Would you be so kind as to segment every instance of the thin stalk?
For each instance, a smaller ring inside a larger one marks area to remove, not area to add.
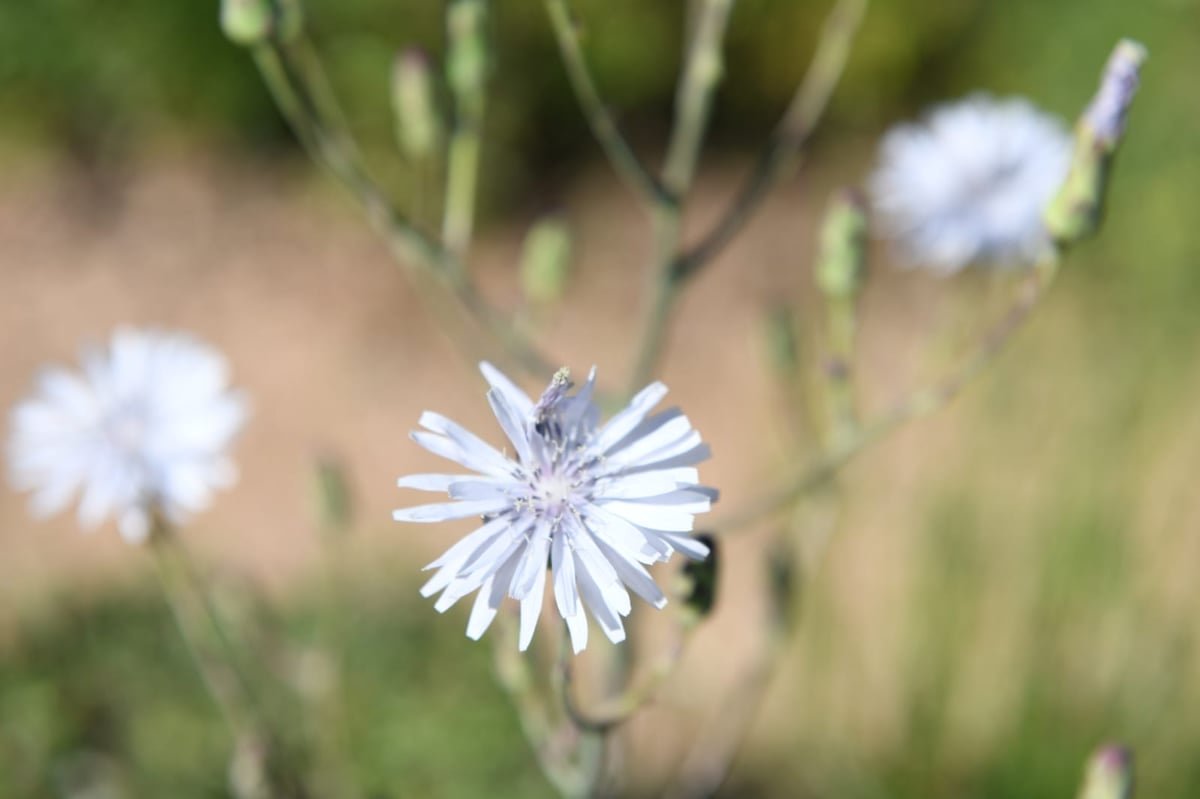
[[[717,521],[714,526],[720,535],[728,535],[788,506],[809,492],[821,486],[857,455],[910,422],[940,410],[954,399],[1003,352],[1040,302],[1056,277],[1059,264],[1059,252],[1051,250],[1022,283],[1010,308],[985,334],[974,349],[957,369],[929,387],[915,391],[870,422],[861,426],[855,434],[829,448],[825,453],[781,485]]]
[[[662,183],[668,199],[655,205],[653,216],[655,247],[649,275],[651,300],[648,307],[630,381],[631,392],[648,382],[656,367],[662,350],[670,311],[676,294],[672,270],[680,250],[680,237],[684,202],[693,182],[697,162],[710,116],[713,97],[723,73],[722,46],[734,0],[703,0],[696,12],[695,33],[691,41],[676,91],[675,115],[662,173]]]
[[[447,174],[442,232],[443,242],[449,250],[461,256],[465,254],[473,233],[477,183],[482,143],[478,127],[464,122],[456,128],[450,139],[447,162]],[[454,263],[461,265],[461,260]]]
[[[524,733],[532,748],[542,772],[560,794],[570,798],[590,796],[601,778],[606,736],[582,730],[565,717],[555,719],[545,698],[538,690],[537,682],[530,668],[530,660],[513,646],[516,631],[511,616],[502,609],[494,622],[500,627],[493,636],[495,670],[498,681],[513,701]],[[561,659],[551,672],[552,686],[558,694],[558,684],[564,677]]]
[[[565,711],[574,724],[582,730],[598,733],[607,733],[629,720],[634,714],[654,700],[663,684],[672,673],[681,659],[686,641],[685,633],[680,629],[671,643],[649,666],[641,678],[630,683],[622,693],[606,701],[599,707],[586,710],[579,705],[574,695],[572,672],[569,661],[564,659],[562,665],[561,696]]]
[[[455,0],[446,6],[448,44],[447,61],[447,76],[454,103],[454,123],[447,154],[447,165],[442,232],[442,241],[447,250],[456,256],[453,262],[460,269],[473,233],[485,107],[488,64],[488,46],[485,28],[488,6],[486,0]]]
[[[827,446],[837,449],[855,437],[858,425],[854,379],[854,356],[857,327],[856,298],[839,296],[829,298],[826,305],[827,357],[824,366],[824,383],[828,416],[828,427]]]
[[[283,738],[274,730],[257,689],[242,665],[228,634],[185,550],[180,545],[173,530],[159,520],[151,537],[149,547],[154,559],[164,596],[191,657],[207,689],[237,742],[260,742],[265,748],[261,764],[266,789],[271,799],[302,799],[309,795],[299,774],[285,762]]]
[[[316,162],[323,164],[364,209],[369,223],[384,240],[399,264],[407,268],[417,289],[423,288],[422,275],[431,276],[451,293],[459,307],[487,334],[488,339],[500,345],[510,362],[541,378],[557,367],[479,293],[477,288],[465,278],[462,260],[399,211],[363,166],[356,147],[343,123],[317,55],[302,35],[286,42],[272,39],[251,50],[266,84],[299,139]],[[432,295],[426,294],[426,302],[433,302]]]
[[[771,191],[794,170],[811,135],[823,116],[833,92],[841,78],[852,43],[866,10],[867,0],[838,0],[825,22],[810,66],[747,180],[713,228],[692,248],[682,255],[673,267],[676,279],[682,282],[692,277],[718,254],[741,230]]]
[[[689,799],[714,794],[725,781],[751,724],[758,715],[793,631],[796,599],[790,586],[786,592],[772,595],[765,639],[754,660],[738,682],[726,693],[713,717],[715,721],[701,731],[684,757],[678,770],[679,778],[664,793],[664,799]],[[771,557],[785,557],[789,562],[779,565],[790,572],[795,566],[795,549],[789,545],[779,549]]]
[[[635,194],[652,204],[664,201],[666,197],[663,187],[638,158],[622,134],[615,120],[603,102],[583,53],[579,25],[566,0],[545,0],[545,5],[570,84],[591,131],[618,175]]]

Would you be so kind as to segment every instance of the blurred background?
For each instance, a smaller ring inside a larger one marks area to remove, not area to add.
[[[1020,94],[1070,121],[1089,99],[1113,43],[1130,35],[1151,51],[1100,236],[1077,250],[1049,299],[1004,358],[945,413],[913,425],[860,458],[810,508],[829,537],[808,549],[800,622],[723,795],[918,799],[1073,796],[1087,751],[1112,738],[1137,749],[1143,796],[1182,797],[1200,792],[1200,487],[1200,231],[1194,218],[1200,208],[1200,4],[1189,0],[875,0],[805,164],[681,302],[662,376],[716,453],[702,474],[732,507],[806,453],[783,434],[795,410],[772,377],[763,318],[782,303],[809,315],[812,232],[831,190],[866,178],[881,131],[933,103],[971,93]],[[74,361],[80,342],[102,340],[121,322],[187,329],[227,352],[256,412],[236,451],[243,479],[185,532],[222,598],[277,671],[319,702],[329,665],[312,659],[330,586],[339,586],[340,738],[350,779],[372,797],[550,796],[504,694],[493,685],[489,647],[463,638],[465,609],[440,617],[416,595],[420,567],[450,544],[458,528],[394,525],[395,477],[433,465],[406,437],[422,409],[434,408],[477,430],[492,431],[479,376],[449,343],[344,194],[305,157],[279,116],[247,55],[219,35],[216,2],[48,0],[0,5],[0,404],[8,408],[28,391],[41,363]],[[35,525],[19,495],[0,493],[0,797],[224,797],[230,744],[159,598],[148,559],[109,530],[81,537],[70,517]],[[563,362],[620,385],[627,372],[650,237],[646,221],[602,160],[571,95],[540,3],[494,4],[496,54],[473,266],[496,301],[515,308],[519,242],[539,214],[563,212],[575,235],[576,271],[562,308],[543,321],[539,339]],[[698,727],[720,722],[720,698],[751,670],[761,642],[764,526],[727,545],[717,608],[658,703],[629,729],[626,794],[659,796]],[[687,229],[701,232],[725,206],[803,73],[828,2],[741,0],[732,16],[726,71]],[[860,369],[868,411],[944,371],[1004,305],[1013,277],[984,272],[942,281],[895,269],[878,246],[866,298]],[[415,0],[308,0],[308,23],[372,168],[398,192],[414,197],[424,178],[395,152],[388,92],[390,61],[398,47],[443,50],[440,4]],[[677,0],[576,0],[599,85],[638,150],[654,161],[667,137],[686,4]],[[318,458],[344,463],[356,504],[353,530],[323,534],[313,495]]]

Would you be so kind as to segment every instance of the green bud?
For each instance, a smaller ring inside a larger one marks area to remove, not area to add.
[[[392,76],[392,97],[397,139],[402,152],[414,159],[422,159],[431,155],[439,144],[442,134],[442,120],[435,103],[433,84],[428,58],[421,50],[412,49],[401,53],[394,62]]]
[[[526,298],[535,305],[547,305],[558,301],[564,294],[571,271],[572,243],[568,227],[560,217],[552,216],[537,221],[531,228],[524,241],[520,264],[520,280]]]
[[[771,366],[779,375],[793,375],[798,371],[800,358],[800,344],[798,336],[798,325],[795,311],[789,306],[784,305],[771,310],[765,320],[766,345]]]
[[[1084,781],[1077,799],[1132,799],[1134,782],[1132,753],[1126,748],[1115,745],[1106,745],[1095,752],[1089,761],[1085,771]]]
[[[720,558],[718,543],[715,537],[706,533],[699,533],[695,537],[710,549],[710,554],[702,561],[687,560],[682,568],[680,592],[683,598],[682,602],[688,615],[687,624],[696,624],[712,612],[716,599],[716,590]]]
[[[1059,243],[1070,243],[1085,239],[1096,232],[1101,219],[1111,163],[1123,136],[1128,112],[1138,87],[1140,69],[1147,56],[1147,48],[1131,40],[1121,40],[1109,58],[1098,92],[1076,124],[1073,155],[1068,175],[1058,194],[1045,211],[1044,220],[1049,234]]]
[[[465,97],[481,94],[485,83],[487,64],[486,37],[484,26],[486,15],[486,4],[481,0],[453,0],[447,11],[447,30],[449,43],[446,66],[448,83],[455,94]]]
[[[835,196],[826,214],[820,233],[820,247],[815,275],[817,286],[829,297],[851,298],[857,295],[865,275],[867,222],[864,202],[856,191],[844,190]]]
[[[222,0],[220,11],[220,20],[223,32],[234,43],[245,46],[258,44],[266,40],[271,34],[274,16],[271,0]]]
[[[261,44],[271,38],[286,40],[298,33],[301,26],[302,12],[298,0],[222,0],[220,10],[220,23],[225,36],[237,45],[252,46]]]
[[[327,456],[317,459],[314,477],[314,494],[318,521],[322,529],[328,531],[342,531],[347,529],[353,524],[353,502],[344,467],[337,459]]]

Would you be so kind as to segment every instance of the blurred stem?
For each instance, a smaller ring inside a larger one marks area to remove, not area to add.
[[[301,33],[285,41],[273,37],[251,49],[264,80],[295,133],[315,161],[324,165],[361,204],[372,227],[383,237],[398,261],[417,279],[423,274],[431,275],[453,296],[459,306],[504,352],[509,362],[541,378],[556,368],[508,318],[489,303],[466,277],[460,258],[399,212],[382,188],[368,174],[342,119],[317,55]],[[413,282],[418,289],[425,288],[419,278]],[[434,301],[426,292],[426,302]]]
[[[930,386],[914,392],[859,428],[855,434],[827,449],[825,453],[780,486],[716,521],[715,528],[724,536],[787,507],[831,478],[855,456],[910,422],[935,412],[946,406],[1002,353],[1043,298],[1057,275],[1061,256],[1059,250],[1050,248],[1024,280],[1007,312],[988,330],[958,368]]]
[[[793,586],[789,584],[783,591],[772,591],[765,639],[754,660],[738,682],[725,695],[713,717],[715,722],[702,729],[682,760],[677,781],[664,792],[664,799],[685,799],[713,795],[724,782],[744,740],[749,727],[757,716],[790,637],[795,616]],[[791,574],[795,567],[796,549],[789,542],[772,550],[768,555],[768,568]],[[787,559],[787,563],[776,563],[781,558]]]
[[[867,0],[839,0],[824,24],[811,65],[744,185],[714,227],[692,249],[680,250],[680,226],[685,196],[690,187],[703,134],[707,126],[711,98],[722,70],[720,46],[733,0],[699,0],[694,9],[696,32],[677,94],[676,119],[663,173],[666,201],[656,204],[654,216],[655,240],[655,271],[652,284],[652,297],[637,354],[630,387],[632,392],[649,381],[661,356],[673,302],[683,284],[710,262],[741,230],[773,188],[781,182],[795,166],[808,139],[822,117],[845,66],[851,45],[865,11]]]
[[[621,133],[612,115],[603,103],[583,53],[579,24],[566,0],[545,0],[545,4],[570,83],[593,135],[597,140],[619,177],[639,196],[652,203],[664,201],[666,197],[663,187],[638,158]]]
[[[599,707],[589,710],[582,709],[575,699],[569,653],[562,658],[561,696],[565,711],[574,724],[582,730],[598,733],[606,733],[627,721],[639,710],[654,700],[666,679],[670,676],[681,659],[687,637],[685,628],[681,625],[675,627],[675,636],[668,646],[648,667],[640,679],[630,682],[622,693],[606,701]]]
[[[446,6],[448,41],[448,81],[454,101],[454,124],[448,147],[442,235],[443,245],[457,257],[452,260],[454,267],[461,270],[473,231],[486,96],[486,74],[488,67],[488,48],[485,27],[487,8],[486,0],[455,0]]]
[[[352,501],[342,465],[330,455],[318,459],[316,471],[316,492],[318,500],[318,536],[320,548],[322,580],[318,622],[318,649],[328,662],[330,683],[321,691],[315,704],[316,728],[313,733],[318,750],[318,761],[338,795],[356,795],[358,791],[350,792],[353,784],[347,765],[350,761],[346,693],[346,654],[351,642],[348,626],[350,617],[348,595],[346,550],[352,531]]]
[[[261,765],[268,795],[276,799],[301,799],[309,795],[297,771],[285,763],[282,740],[273,730],[259,696],[248,674],[241,665],[236,651],[205,589],[201,578],[171,527],[161,518],[156,520],[148,545],[154,559],[163,592],[181,635],[208,691],[224,718],[237,742],[262,741],[266,749]]]
[[[826,446],[833,451],[842,448],[854,440],[858,427],[853,368],[857,323],[856,297],[851,296],[827,297],[826,310],[827,341],[828,353],[825,365],[824,384],[826,390],[829,431]]]
[[[697,160],[710,117],[713,96],[722,76],[723,68],[722,44],[734,0],[703,0],[697,11],[695,29],[676,91],[675,115],[662,173],[662,183],[666,196],[653,209],[654,249],[650,272],[650,299],[630,382],[630,392],[636,391],[650,380],[659,360],[666,333],[668,319],[676,292],[672,266],[679,252],[683,207],[694,178]]]
[[[523,731],[532,748],[542,772],[560,794],[571,799],[592,796],[603,774],[604,755],[607,738],[604,734],[583,730],[568,718],[555,719],[545,698],[537,689],[537,682],[530,668],[530,659],[513,645],[517,633],[512,618],[503,608],[494,622],[499,628],[493,636],[495,669],[498,680],[515,705]],[[566,654],[552,670],[550,681],[555,695],[559,694],[564,674],[563,658],[571,656],[565,630],[563,644]]]
[[[442,232],[444,242],[449,250],[461,256],[465,254],[472,236],[477,182],[481,148],[479,128],[461,122],[451,136],[448,153],[446,190]],[[462,262],[454,261],[460,269]]]
[[[676,280],[682,282],[691,277],[714,258],[741,230],[773,188],[791,173],[798,164],[803,149],[827,108],[829,100],[841,77],[853,41],[866,10],[867,0],[838,0],[824,23],[811,64],[746,182],[714,227],[691,249],[682,255],[673,266]]]

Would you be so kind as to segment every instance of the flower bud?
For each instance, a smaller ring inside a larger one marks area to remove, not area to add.
[[[780,306],[769,312],[765,319],[765,335],[767,352],[770,364],[778,375],[793,376],[798,370],[801,356],[798,332],[799,327],[795,311],[790,306]]]
[[[221,0],[220,21],[223,32],[235,45],[250,46],[261,44],[271,38],[286,40],[299,31],[302,15],[299,0]]]
[[[435,104],[432,78],[428,58],[421,50],[411,49],[399,54],[394,63],[392,75],[392,96],[397,138],[401,150],[409,157],[418,160],[431,156],[442,136],[442,120]]]
[[[483,0],[453,0],[447,12],[447,29],[449,44],[447,55],[447,79],[452,91],[459,96],[470,96],[482,93],[486,76],[487,57],[484,24],[486,17],[486,6]]]
[[[698,532],[694,537],[709,549],[709,555],[703,561],[687,560],[682,568],[681,585],[682,604],[687,615],[686,624],[696,624],[711,613],[716,601],[716,589],[720,558],[718,543],[713,535]]]
[[[1131,799],[1133,792],[1133,754],[1126,748],[1116,745],[1106,745],[1095,752],[1087,765],[1079,799]]]
[[[569,231],[564,221],[556,215],[539,220],[530,229],[524,241],[520,264],[520,279],[525,296],[533,305],[548,305],[560,299],[564,293],[570,276],[572,243]]]
[[[1131,40],[1122,40],[1117,44],[1107,64],[1099,90],[1077,123],[1075,131],[1075,144],[1068,176],[1058,194],[1047,209],[1044,217],[1048,233],[1059,243],[1070,243],[1086,238],[1095,232],[1100,222],[1112,159],[1123,136],[1129,108],[1138,87],[1140,69],[1147,56],[1146,48]]]
[[[820,234],[820,247],[815,275],[817,286],[828,297],[851,298],[857,295],[865,274],[865,254],[867,225],[864,202],[856,191],[844,190],[835,196],[826,214]]]

